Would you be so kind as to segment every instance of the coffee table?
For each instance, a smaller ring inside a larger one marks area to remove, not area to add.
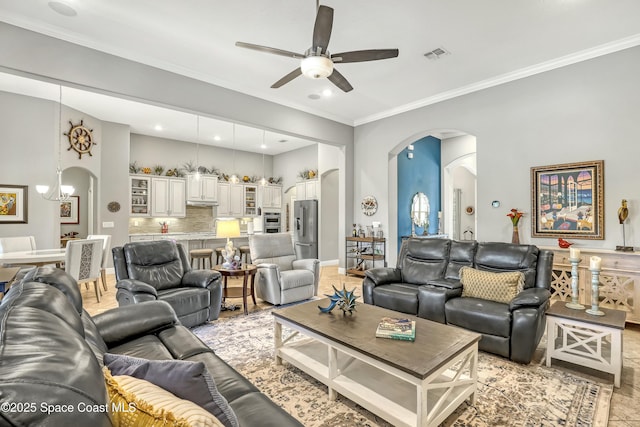
[[[274,311],[274,339],[276,365],[286,361],[328,386],[329,398],[333,400],[340,394],[397,426],[437,426],[467,398],[474,404],[477,384],[477,363],[479,334],[371,305],[358,304],[354,315],[344,315],[337,309],[328,314],[320,313],[317,306],[328,306],[328,299],[299,304]],[[384,316],[409,318],[416,321],[416,338],[414,342],[374,337],[379,320]]]

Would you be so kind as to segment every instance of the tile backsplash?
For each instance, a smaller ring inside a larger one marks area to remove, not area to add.
[[[129,234],[150,233],[161,233],[161,228],[159,222],[169,222],[169,233],[182,232],[210,232],[215,231],[215,208],[209,207],[186,206],[186,217],[182,218],[170,217],[130,217],[129,222]],[[240,222],[241,232],[246,232],[246,222],[241,220]]]

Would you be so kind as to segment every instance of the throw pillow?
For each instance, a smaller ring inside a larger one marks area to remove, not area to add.
[[[524,284],[524,274],[521,272],[503,272],[497,273],[479,270],[469,267],[464,267],[460,269],[460,281],[463,286],[462,297],[472,297],[504,303],[509,303],[517,294],[523,290]]]
[[[207,410],[223,423],[224,427],[240,427],[237,417],[225,398],[219,392],[214,381],[203,362],[198,362],[178,360],[150,360],[124,355],[104,353],[104,365],[110,369],[113,375],[127,375],[146,380],[174,394],[180,398],[191,401]]]
[[[109,405],[112,424],[118,427],[140,427],[161,425],[165,427],[220,427],[224,425],[210,413],[192,402],[179,398],[165,390],[147,381],[124,375],[112,376],[108,369],[104,366],[103,371],[109,397]]]

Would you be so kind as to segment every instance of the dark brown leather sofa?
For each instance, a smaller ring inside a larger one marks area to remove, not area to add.
[[[482,334],[479,349],[500,355],[520,363],[529,363],[545,330],[545,313],[549,305],[553,252],[546,250],[540,250],[534,245],[517,245],[495,242],[458,241],[443,239],[410,238],[403,242],[395,268],[375,268],[367,270],[363,285],[363,296],[364,302],[435,321],[461,327]],[[462,297],[462,285],[460,281],[460,269],[465,266],[491,272],[521,271],[524,275],[524,290],[518,294],[508,303],[504,303],[472,297]]]
[[[225,397],[238,419],[240,426],[285,427],[301,427],[301,424],[262,393],[257,388],[220,358],[188,329],[180,324],[171,306],[165,301],[152,301],[116,308],[92,317],[82,307],[81,295],[76,281],[62,270],[47,267],[33,269],[21,282],[13,285],[0,303],[0,402],[3,406],[0,412],[0,426],[112,426],[111,419],[106,411],[85,409],[108,407],[109,400],[102,370],[103,356],[106,352],[156,360],[174,359],[203,362],[221,394]]]

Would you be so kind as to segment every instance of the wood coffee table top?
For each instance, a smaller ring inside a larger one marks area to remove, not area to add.
[[[318,306],[326,307],[329,303],[329,298],[300,304],[271,312],[274,316],[291,322],[320,335],[419,378],[424,379],[443,365],[454,355],[480,340],[481,335],[456,327],[442,324],[402,313],[359,302],[353,315],[345,314],[338,308],[327,314],[319,312]],[[380,319],[385,316],[407,318],[416,321],[416,338],[414,342],[382,338],[376,338],[375,333]]]

